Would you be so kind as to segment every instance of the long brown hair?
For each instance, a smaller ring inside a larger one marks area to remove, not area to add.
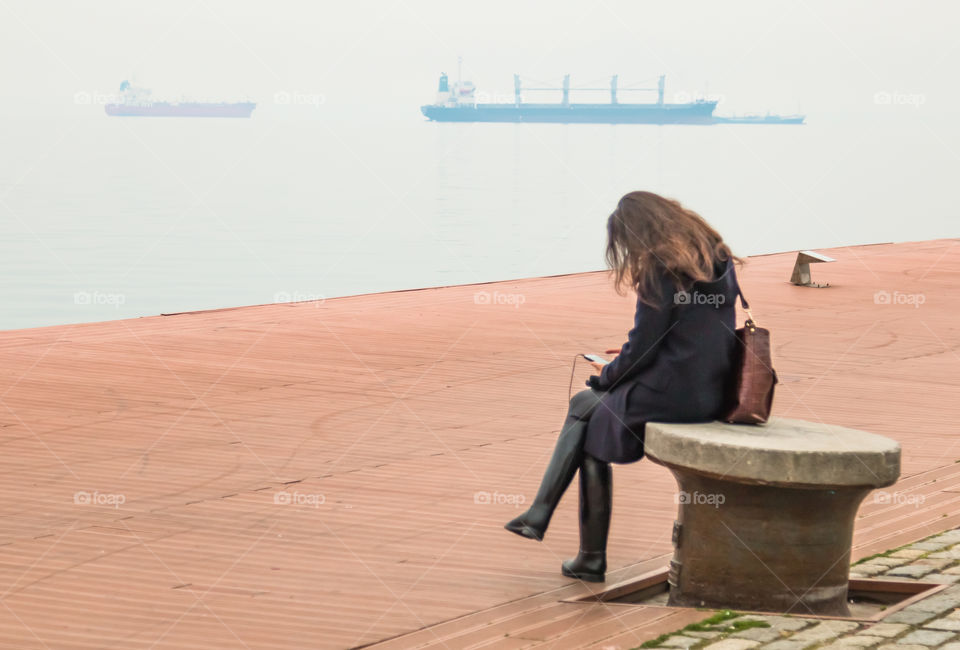
[[[636,289],[640,301],[655,306],[660,299],[658,278],[665,272],[671,274],[677,287],[686,291],[693,282],[713,280],[715,263],[731,259],[739,265],[743,261],[734,255],[718,233],[697,213],[682,206],[678,201],[645,191],[634,191],[623,196],[607,222],[608,238],[605,256],[614,278],[614,285],[618,293],[623,294],[626,288]]]

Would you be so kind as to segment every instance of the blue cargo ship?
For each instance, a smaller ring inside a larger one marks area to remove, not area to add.
[[[601,123],[608,124],[694,124],[705,125],[723,123],[776,124],[803,124],[803,115],[779,116],[774,115],[737,117],[721,117],[712,115],[718,102],[702,99],[680,103],[665,103],[664,98],[665,76],[660,75],[656,88],[618,88],[618,75],[612,77],[608,88],[577,88],[578,92],[588,90],[609,92],[609,103],[570,103],[570,75],[565,75],[562,87],[523,87],[519,75],[514,75],[514,102],[478,103],[474,84],[468,80],[451,82],[443,72],[439,81],[436,103],[422,106],[421,111],[429,120],[443,122]],[[562,93],[560,103],[532,103],[523,101],[523,90],[558,90]],[[656,91],[657,102],[639,103],[620,103],[618,94],[624,91]]]

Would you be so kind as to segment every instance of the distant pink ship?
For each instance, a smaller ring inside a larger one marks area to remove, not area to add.
[[[234,103],[216,102],[181,102],[153,101],[150,90],[134,87],[127,81],[123,81],[120,87],[120,102],[105,105],[105,110],[108,116],[148,116],[171,117],[216,117],[249,118],[257,105],[253,102],[238,102]]]

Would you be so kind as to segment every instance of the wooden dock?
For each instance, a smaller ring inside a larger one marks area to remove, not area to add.
[[[412,647],[630,647],[704,615],[686,610],[559,602],[591,588],[561,577],[558,566],[577,549],[575,489],[563,501],[544,544],[509,535],[501,526],[532,498],[564,414],[573,355],[620,345],[632,321],[633,299],[615,295],[604,272],[172,315],[110,322],[0,332],[0,648],[145,649]],[[960,239],[823,250],[838,261],[813,267],[814,279],[832,285],[824,290],[788,284],[795,253],[752,257],[740,276],[758,322],[772,330],[779,373],[775,414],[853,427],[893,437],[903,444],[903,477],[884,503],[868,496],[858,522],[854,555],[865,556],[960,524],[960,325]],[[616,468],[608,583],[666,565],[675,510],[673,477],[661,466],[645,462]],[[573,385],[577,391],[590,371],[581,361]]]

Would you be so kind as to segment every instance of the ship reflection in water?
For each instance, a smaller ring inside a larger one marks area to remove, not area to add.
[[[712,115],[718,102],[700,99],[681,103],[664,103],[665,75],[660,75],[656,88],[618,88],[618,75],[612,77],[608,88],[573,88],[578,91],[604,91],[610,94],[610,103],[570,103],[570,74],[565,75],[562,87],[523,87],[519,75],[514,75],[514,103],[477,103],[474,84],[469,81],[450,82],[446,74],[442,73],[439,81],[437,98],[434,104],[421,106],[421,111],[429,120],[447,122],[495,122],[649,124],[695,124],[704,125],[725,123],[752,124],[803,124],[805,115],[755,115],[722,117]],[[560,103],[532,103],[522,101],[523,90],[559,90],[562,94]],[[656,103],[620,103],[618,93],[626,91],[654,91],[658,94]]]
[[[170,117],[216,117],[249,118],[257,104],[251,102],[237,102],[233,103],[188,101],[180,102],[157,101],[152,98],[150,89],[134,87],[126,80],[121,83],[117,102],[106,104],[105,109],[108,116],[147,116]]]

